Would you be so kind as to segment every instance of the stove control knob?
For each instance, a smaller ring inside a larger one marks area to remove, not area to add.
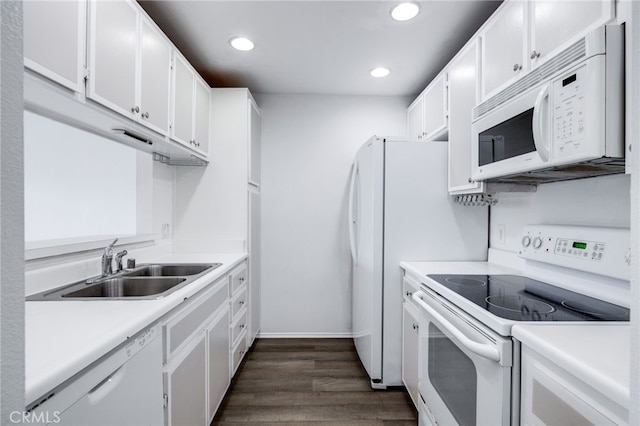
[[[523,237],[521,242],[524,248],[528,247],[531,243],[531,239],[530,236],[527,235]]]
[[[535,249],[539,249],[542,245],[542,239],[539,237],[535,237],[533,241],[533,248]]]

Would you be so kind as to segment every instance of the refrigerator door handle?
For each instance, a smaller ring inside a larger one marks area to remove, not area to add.
[[[358,178],[358,167],[357,162],[354,162],[351,175],[349,195],[348,215],[349,227],[349,236],[351,253],[353,262],[357,265],[356,229],[356,210],[355,201],[356,191],[356,182]]]

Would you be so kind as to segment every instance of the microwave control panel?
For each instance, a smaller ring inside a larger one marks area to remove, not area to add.
[[[553,144],[554,158],[570,156],[580,149],[585,139],[585,126],[589,124],[585,123],[585,96],[587,79],[585,75],[587,71],[586,66],[584,65],[564,75],[553,82],[552,91],[552,96],[553,132]]]

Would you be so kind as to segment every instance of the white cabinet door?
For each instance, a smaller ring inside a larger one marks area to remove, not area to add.
[[[248,282],[249,290],[249,328],[248,332],[249,346],[253,343],[260,329],[261,307],[261,282],[260,278],[261,274],[261,197],[259,192],[254,188],[249,188],[249,278]]]
[[[208,424],[210,424],[214,416],[216,411],[223,399],[230,382],[230,371],[229,367],[230,359],[230,335],[229,322],[230,318],[229,309],[225,309],[222,314],[212,321],[206,330],[207,339],[208,387]]]
[[[195,106],[195,117],[193,135],[193,148],[206,154],[208,152],[209,134],[210,93],[210,89],[209,86],[198,78],[195,78]]]
[[[205,373],[206,369],[206,355],[205,334],[203,330],[179,356],[166,366],[164,376],[165,392],[168,396],[167,426],[207,426],[206,387],[207,377]]]
[[[23,34],[24,62],[26,67],[72,90],[80,93],[84,92],[84,75],[86,27],[86,1],[29,1],[23,2]]]
[[[259,185],[261,181],[261,119],[260,112],[256,103],[254,102],[252,97],[249,97],[249,106],[250,134],[249,151],[250,165],[249,170],[250,174],[249,178],[249,182],[254,184]]]
[[[447,89],[446,72],[442,72],[431,82],[424,92],[423,117],[423,139],[430,140],[435,140],[445,134],[448,129],[447,94]]]
[[[567,0],[563,1],[551,0],[536,0],[531,2],[531,31],[530,58],[534,67],[543,62],[559,48],[564,48],[568,42],[585,34],[590,30],[611,21],[614,16],[614,0],[592,0],[588,1],[578,0]]]
[[[141,18],[140,68],[140,117],[142,123],[164,135],[168,135],[169,123],[170,101],[171,56],[172,48],[167,39],[145,18]]]
[[[403,331],[402,337],[403,341],[402,356],[402,379],[412,400],[417,409],[419,400],[418,389],[418,379],[419,375],[418,370],[419,366],[418,359],[418,342],[419,344],[418,329],[419,325],[418,315],[408,299],[403,302]]]
[[[193,93],[195,76],[188,64],[181,56],[176,54],[174,56],[173,79],[173,101],[172,110],[173,114],[171,135],[173,139],[187,146],[192,146],[192,137],[194,110]]]
[[[471,139],[472,109],[477,103],[477,40],[469,45],[455,57],[448,67],[449,73],[449,179],[448,184],[450,193],[459,193],[482,192],[484,188],[483,183],[476,183],[471,180],[471,147],[473,143]]]
[[[488,22],[485,28],[479,35],[482,42],[482,95],[483,99],[500,89],[526,72],[528,60],[526,56],[526,19],[527,3],[520,1],[511,1],[505,3],[498,13]]]
[[[90,4],[89,81],[88,96],[98,102],[130,118],[136,119],[135,113],[137,108],[136,99],[138,26],[138,9],[131,1],[108,1],[92,0]]]
[[[409,141],[422,141],[424,134],[423,126],[424,106],[424,93],[417,97],[408,108],[407,113],[407,132]]]

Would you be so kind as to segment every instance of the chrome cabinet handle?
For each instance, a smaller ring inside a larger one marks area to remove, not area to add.
[[[522,69],[522,65],[515,63],[517,64],[514,64],[513,69],[514,73],[516,71],[518,71]]]
[[[530,59],[532,59],[532,60],[537,58],[540,57],[540,52],[538,52],[534,50],[534,51],[531,52]]]
[[[144,112],[142,115],[143,118],[148,119],[150,115],[149,114],[148,112]]]
[[[244,329],[245,328],[245,324],[240,324],[239,327],[240,329]]]
[[[412,295],[412,293],[408,291],[407,290],[405,294],[407,297],[411,297]]]
[[[413,323],[412,326],[414,330],[418,330],[419,329],[419,325],[415,323]]]
[[[140,111],[140,110],[139,106],[135,106],[131,108],[131,111],[134,113],[139,113]]]
[[[243,301],[242,299],[240,302],[239,300],[239,305],[244,305],[245,303],[244,299]]]

